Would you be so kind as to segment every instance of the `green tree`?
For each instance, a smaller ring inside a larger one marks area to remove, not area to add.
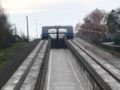
[[[12,34],[11,30],[11,26],[8,21],[7,15],[4,13],[4,9],[2,8],[0,8],[0,47],[5,43]]]
[[[119,8],[115,10],[113,10],[109,13],[108,14],[106,20],[107,23],[105,24],[108,26],[110,34],[111,33],[117,33],[115,32],[120,31],[120,8]]]
[[[115,44],[120,45],[120,34],[118,34],[115,38],[114,40]]]

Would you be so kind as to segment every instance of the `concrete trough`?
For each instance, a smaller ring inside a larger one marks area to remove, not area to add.
[[[85,77],[86,81],[89,84],[86,86],[89,86],[90,90],[120,90],[120,82],[116,80],[113,76],[102,67],[94,60],[84,52],[76,45],[70,40],[65,40],[65,41],[67,45],[73,53],[77,58],[80,65],[83,69],[81,72],[82,72],[84,77]],[[119,70],[115,68],[111,65],[106,62],[103,62],[100,60],[102,64],[104,64],[115,73],[115,70],[117,75],[118,75],[120,71]]]

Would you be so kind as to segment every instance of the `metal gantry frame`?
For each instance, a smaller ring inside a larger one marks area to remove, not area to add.
[[[65,35],[68,39],[72,39],[74,35],[73,32],[73,27],[71,26],[43,26],[42,29],[42,39],[48,39],[50,33],[51,34],[56,34],[57,36],[56,40],[57,39],[59,39],[59,34],[65,34]],[[68,31],[66,32],[59,32],[59,29],[66,29]],[[52,33],[48,32],[50,29],[56,29],[56,32],[50,32]]]

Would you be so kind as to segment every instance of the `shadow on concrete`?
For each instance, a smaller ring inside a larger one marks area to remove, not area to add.
[[[67,48],[66,43],[65,45],[64,39],[52,39],[51,42],[51,48],[55,48],[58,49],[63,48]]]

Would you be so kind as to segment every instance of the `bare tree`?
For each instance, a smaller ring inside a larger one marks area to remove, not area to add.
[[[80,29],[80,32],[77,32],[80,34],[81,32],[83,36],[84,34],[84,36],[89,38],[90,39],[98,39],[98,36],[100,38],[101,36],[101,39],[103,35],[104,36],[107,31],[107,26],[105,24],[105,20],[106,14],[104,10],[95,9],[94,11],[93,11],[88,15],[84,18],[84,22],[80,27],[81,31]]]
[[[94,30],[99,26],[99,25],[103,23],[104,19],[104,18],[106,14],[104,10],[95,9],[95,10],[85,17],[84,20],[85,24],[87,27],[88,28],[91,30],[95,29]]]

